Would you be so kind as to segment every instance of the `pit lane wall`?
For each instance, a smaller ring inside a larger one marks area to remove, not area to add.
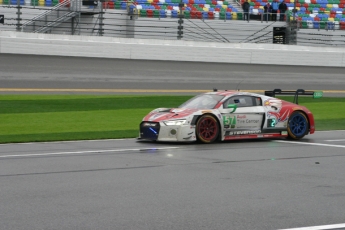
[[[72,56],[87,57],[129,59],[179,61],[207,62],[230,63],[293,65],[316,66],[341,67],[345,67],[345,48],[334,48],[299,46],[272,44],[230,43],[196,42],[192,41],[170,40],[162,40],[122,38],[87,36],[80,36],[49,34],[39,34],[8,31],[0,31],[0,53],[40,55]]]

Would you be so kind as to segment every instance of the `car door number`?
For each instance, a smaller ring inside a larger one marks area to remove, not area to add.
[[[262,115],[258,114],[238,114],[234,115],[223,115],[223,120],[224,128],[229,129],[229,128],[234,129],[234,128],[239,129],[253,129],[260,128],[262,121]]]
[[[236,116],[223,116],[223,123],[225,128],[235,128],[236,126]]]

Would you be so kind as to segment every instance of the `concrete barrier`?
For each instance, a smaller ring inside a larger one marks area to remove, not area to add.
[[[230,63],[275,64],[278,65],[292,65],[345,67],[345,48],[331,48],[319,47],[297,46],[273,44],[231,43],[200,42],[175,40],[163,40],[141,39],[86,36],[80,36],[49,34],[41,34],[25,33],[9,31],[0,31],[0,53],[45,55],[89,57],[108,58],[131,59],[154,60],[186,61],[207,62]]]

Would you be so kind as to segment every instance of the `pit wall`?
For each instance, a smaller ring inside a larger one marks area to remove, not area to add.
[[[230,63],[290,65],[318,66],[337,67],[345,67],[345,48],[331,48],[319,47],[297,46],[273,44],[231,43],[196,42],[192,41],[140,39],[87,36],[80,36],[49,34],[38,34],[7,31],[0,31],[0,53],[65,56],[127,59],[180,61]]]

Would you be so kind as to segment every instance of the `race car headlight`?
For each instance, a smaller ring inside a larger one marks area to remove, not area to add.
[[[170,121],[163,121],[164,124],[168,126],[174,125],[178,125],[176,126],[181,125],[182,125],[186,123],[186,120],[172,120]]]

